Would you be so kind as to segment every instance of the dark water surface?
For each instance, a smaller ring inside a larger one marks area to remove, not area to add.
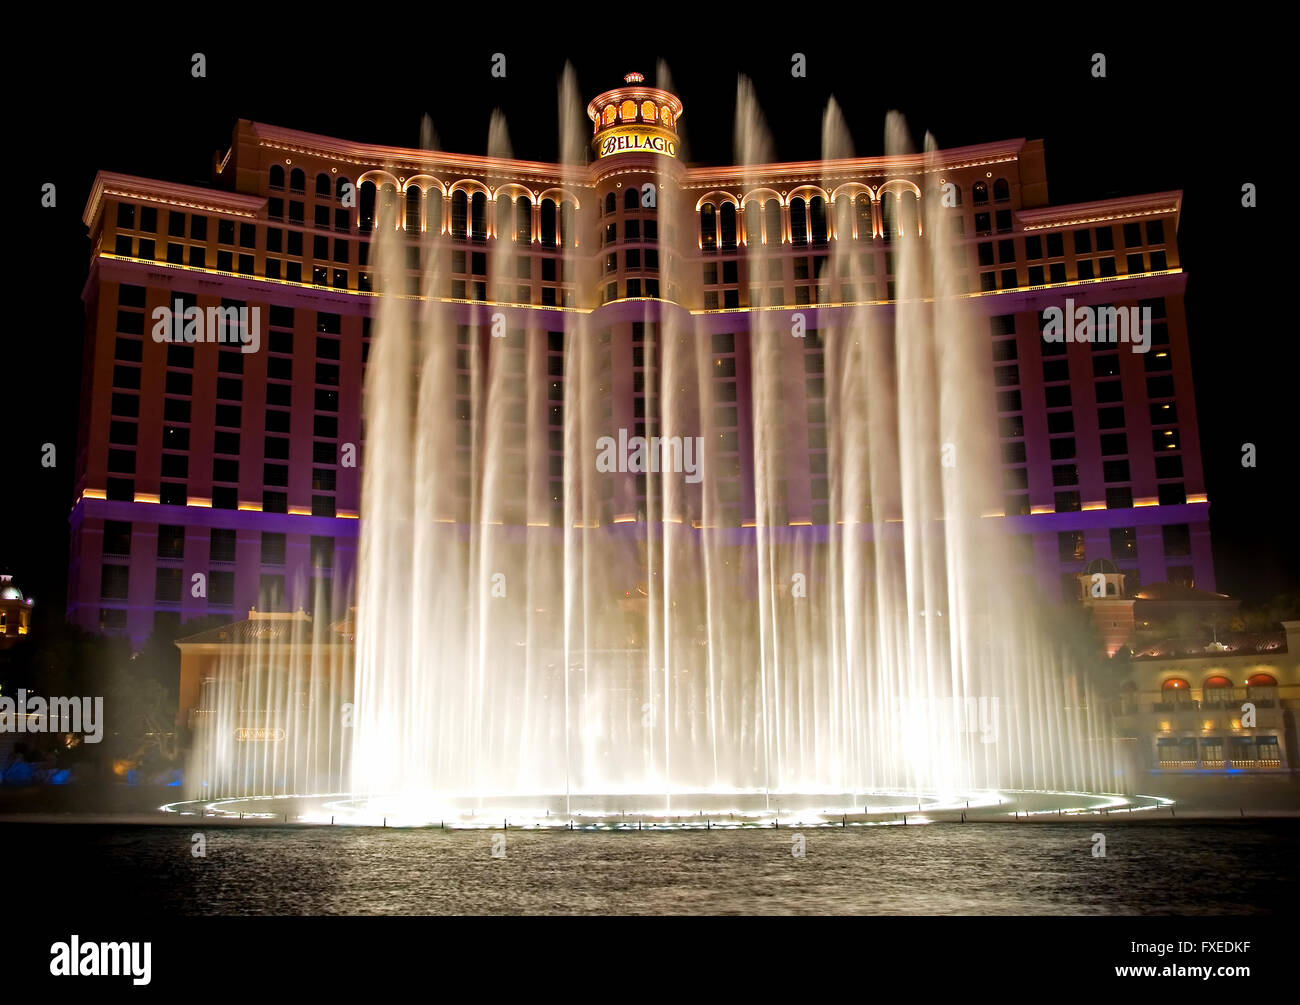
[[[1295,904],[1300,821],[1226,823],[1110,824],[983,824],[827,829],[647,833],[509,831],[500,857],[502,832],[381,829],[0,824],[0,845],[15,879],[34,884],[46,897],[99,897],[131,915],[576,914],[862,913],[867,914],[1143,914],[1201,915],[1270,913]],[[1105,835],[1106,857],[1093,856],[1095,833]],[[193,835],[204,835],[206,855],[193,856]],[[805,857],[792,855],[796,833],[806,840]]]

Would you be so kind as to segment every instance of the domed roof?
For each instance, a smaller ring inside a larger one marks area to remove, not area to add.
[[[1099,573],[1104,575],[1117,574],[1121,573],[1119,569],[1112,560],[1105,558],[1099,558],[1093,560],[1087,564],[1084,570],[1084,575],[1093,575]]]
[[[24,599],[22,592],[12,581],[11,575],[0,575],[0,600],[12,600],[23,601]]]

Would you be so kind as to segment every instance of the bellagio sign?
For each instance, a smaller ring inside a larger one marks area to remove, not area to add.
[[[597,151],[600,158],[622,153],[642,152],[657,153],[676,158],[676,139],[665,130],[646,126],[633,126],[629,125],[610,130],[602,134],[597,141]]]

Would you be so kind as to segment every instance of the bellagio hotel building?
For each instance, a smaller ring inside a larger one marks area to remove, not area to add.
[[[920,200],[941,172],[969,256],[965,287],[986,321],[1003,465],[1005,522],[1046,593],[1072,600],[1086,562],[1110,557],[1134,585],[1169,580],[1215,589],[1177,243],[1181,192],[1166,192],[1069,205],[1049,205],[1043,142],[1017,139],[943,151],[931,162],[912,156],[727,166],[690,166],[678,156],[680,100],[632,75],[588,106],[593,129],[590,162],[580,167],[363,144],[247,121],[237,123],[229,150],[213,158],[212,184],[203,188],[100,171],[84,211],[90,244],[77,475],[71,514],[70,618],[81,626],[144,641],[155,628],[213,614],[241,618],[251,607],[311,610],[325,596],[336,616],[346,609],[356,567],[362,464],[362,388],[376,306],[372,237],[386,207],[402,235],[413,294],[434,236],[447,254],[441,292],[459,339],[457,387],[470,417],[471,351],[487,346],[490,313],[507,308],[510,344],[534,346],[524,379],[546,386],[551,407],[508,420],[546,422],[552,455],[520,462],[543,464],[553,490],[552,527],[562,525],[564,330],[581,315],[609,368],[614,425],[653,434],[657,328],[675,311],[711,344],[716,411],[737,484],[721,494],[723,525],[754,526],[748,332],[758,310],[798,306],[807,319],[802,376],[785,384],[784,410],[807,460],[787,467],[779,515],[800,526],[828,521],[823,337],[849,302],[889,305],[898,237],[921,224]],[[1145,354],[1119,343],[1045,342],[1042,311],[1070,299],[1084,305],[1151,308],[1152,346]],[[155,341],[153,311],[176,305],[259,308],[261,347]],[[614,493],[601,520],[644,509],[643,500]],[[852,274],[832,274],[835,248],[857,258]],[[750,274],[747,245],[764,243],[762,275]],[[357,447],[358,466],[340,462],[347,446]],[[662,192],[652,207],[642,196],[648,183]]]

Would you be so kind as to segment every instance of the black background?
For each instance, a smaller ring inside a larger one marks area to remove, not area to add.
[[[1149,31],[1112,20],[1007,32],[1005,10],[874,12],[847,7],[833,14],[785,12],[760,39],[715,12],[620,11],[606,6],[590,16],[576,11],[493,18],[452,8],[404,23],[402,9],[320,15],[314,27],[259,25],[242,16],[191,30],[98,25],[65,32],[14,33],[7,67],[13,236],[8,299],[12,308],[0,371],[4,458],[0,465],[0,563],[49,615],[64,606],[84,322],[80,295],[87,276],[89,245],[81,216],[97,169],[209,185],[212,154],[228,148],[236,119],[245,118],[362,142],[418,146],[422,115],[430,115],[443,150],[484,153],[491,111],[503,109],[517,158],[550,161],[557,151],[557,81],[567,59],[575,65],[583,103],[637,69],[653,83],[662,58],[683,104],[684,158],[703,165],[731,163],[737,74],[752,78],[782,160],[819,158],[823,110],[832,94],[842,106],[858,155],[882,154],[884,117],[891,108],[904,112],[918,143],[927,129],[946,147],[1023,137],[1044,139],[1052,204],[1179,189],[1185,193],[1178,241],[1188,280],[1189,331],[1219,591],[1256,601],[1299,586],[1294,505],[1297,366],[1289,255],[1282,251],[1292,185],[1283,181],[1287,53],[1270,48],[1281,33],[1261,24],[1190,27],[1167,23]],[[1244,182],[1258,186],[1258,209],[1241,207]],[[41,185],[57,185],[57,207],[41,209]],[[1257,446],[1258,467],[1241,468],[1242,443]],[[1094,51],[1107,55],[1106,79],[1090,75]],[[42,443],[59,449],[55,469],[40,466]],[[807,77],[791,77],[791,54],[807,56]],[[493,52],[508,58],[505,79],[490,76]],[[190,76],[193,52],[207,57],[207,77]]]

